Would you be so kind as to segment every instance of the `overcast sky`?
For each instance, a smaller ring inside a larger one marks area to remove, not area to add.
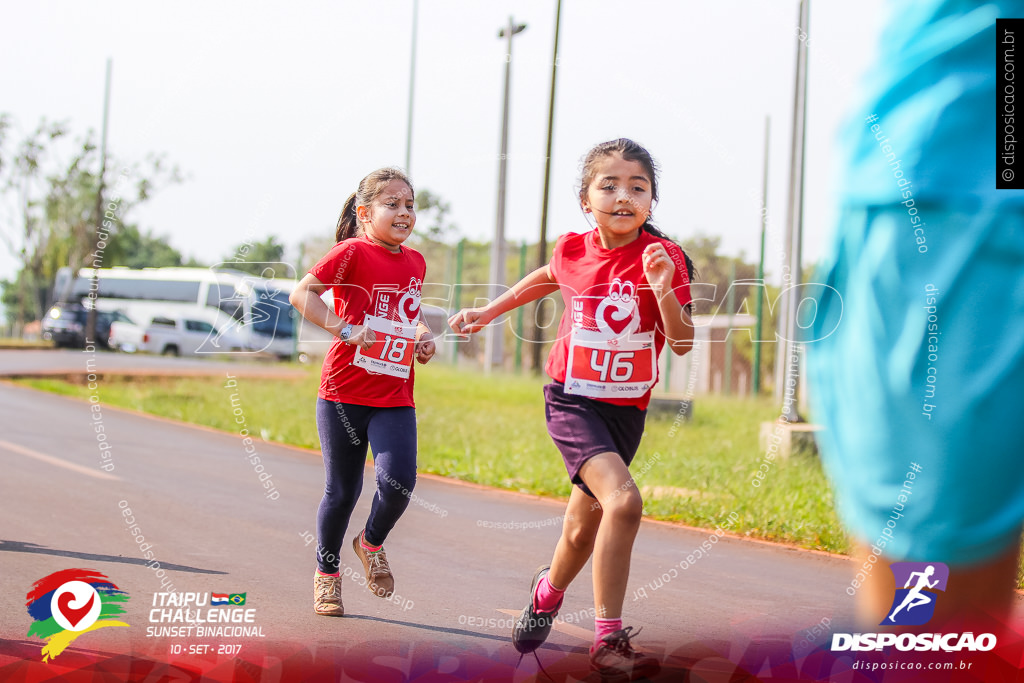
[[[13,115],[18,140],[42,118],[68,121],[77,134],[101,127],[105,60],[114,60],[108,149],[121,160],[141,160],[148,152],[162,152],[189,175],[188,182],[163,190],[133,215],[142,227],[166,235],[182,253],[213,263],[242,241],[274,235],[291,247],[310,235],[331,235],[341,204],[363,175],[382,165],[404,165],[413,0],[384,3],[342,2],[268,3],[4,2],[0,111]],[[768,271],[777,275],[788,173],[798,3],[794,0],[670,1],[563,0],[548,236],[589,229],[576,198],[580,159],[594,143],[625,135],[643,143],[662,165],[661,201],[654,211],[657,224],[678,239],[700,233],[721,235],[725,252],[757,258],[764,118],[772,117]],[[415,186],[440,194],[452,207],[451,217],[464,236],[486,240],[494,231],[505,46],[496,33],[511,15],[529,27],[513,40],[507,238],[535,241],[539,226],[555,0],[420,0],[411,173]],[[816,0],[812,12],[804,261],[816,260],[831,225],[835,127],[848,112],[853,87],[873,54],[882,2],[839,3]],[[5,249],[0,254],[0,277],[12,277],[17,263]]]

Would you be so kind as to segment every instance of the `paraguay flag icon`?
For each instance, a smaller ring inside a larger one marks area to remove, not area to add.
[[[127,623],[112,618],[124,613],[129,594],[122,591],[103,574],[91,569],[67,569],[49,575],[35,582],[27,597],[26,608],[33,620],[26,637],[38,637],[46,641],[41,652],[43,661],[51,660],[59,655],[78,637],[88,632],[111,626],[128,627]]]

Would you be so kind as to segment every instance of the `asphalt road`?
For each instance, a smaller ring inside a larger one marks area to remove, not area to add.
[[[214,667],[226,659],[187,654],[192,645],[242,646],[233,666],[267,666],[297,652],[314,663],[324,656],[369,668],[352,680],[405,680],[415,668],[469,676],[467,666],[492,672],[493,680],[522,680],[538,671],[533,658],[520,660],[508,641],[512,620],[525,603],[533,570],[548,561],[559,534],[563,503],[420,475],[414,502],[387,543],[398,600],[381,601],[354,580],[344,582],[345,619],[319,617],[311,611],[315,513],[323,485],[322,463],[317,453],[257,441],[254,445],[273,490],[264,489],[241,437],[134,414],[100,404],[108,457],[103,460],[89,403],[0,384],[0,464],[3,468],[3,510],[0,520],[0,670],[20,658],[37,659],[41,641],[25,638],[29,624],[24,597],[35,580],[71,566],[100,570],[131,595],[125,619],[132,627],[101,629],[75,643],[96,656],[119,654]],[[834,629],[852,621],[852,599],[845,594],[852,572],[849,560],[725,536],[711,545],[712,532],[644,521],[635,546],[624,623],[644,628],[636,644],[663,657],[668,674],[687,668],[729,671],[744,651],[764,645],[794,652],[813,649],[803,639],[809,628],[824,623]],[[264,637],[146,637],[157,593],[174,591],[244,593]],[[590,565],[569,590],[556,630],[539,653],[541,663],[555,678],[584,670],[593,627]],[[126,507],[160,566],[147,565],[124,514]],[[365,487],[348,535],[354,536],[369,510],[370,486]],[[348,545],[342,548],[342,566],[358,578],[361,567]],[[690,563],[687,558],[705,542],[712,549]],[[72,650],[59,659],[74,665]]]

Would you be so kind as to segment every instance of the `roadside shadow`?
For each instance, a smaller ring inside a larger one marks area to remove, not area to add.
[[[147,566],[152,561],[141,558],[105,555],[55,549],[31,543],[5,540],[0,539],[0,552],[17,552],[58,556],[98,562],[105,562]],[[161,562],[159,567],[167,570],[210,575],[226,575],[228,572],[198,568]]]

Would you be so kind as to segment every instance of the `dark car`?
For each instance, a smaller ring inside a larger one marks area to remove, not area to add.
[[[85,335],[87,323],[88,310],[79,303],[58,303],[52,306],[42,321],[41,332],[43,339],[53,341],[57,347],[85,348],[86,344]],[[119,311],[96,311],[96,343],[103,348],[108,348],[108,340],[111,323],[116,322],[132,322],[129,318]]]

